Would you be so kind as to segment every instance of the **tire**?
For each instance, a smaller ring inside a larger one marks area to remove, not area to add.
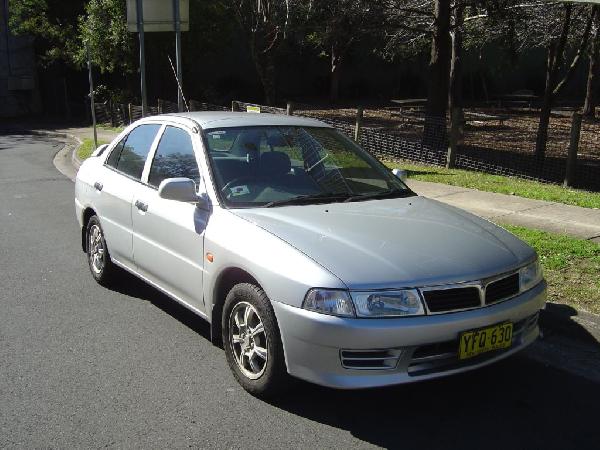
[[[93,215],[89,220],[86,227],[86,251],[89,269],[95,281],[104,286],[112,284],[116,279],[118,268],[112,263],[101,225],[97,216]]]
[[[222,338],[227,361],[237,381],[246,391],[255,396],[263,398],[271,397],[283,391],[289,384],[290,379],[285,365],[284,354],[277,322],[268,297],[262,289],[252,284],[245,283],[235,285],[228,294],[225,301],[222,318]],[[260,322],[264,331],[260,332]]]

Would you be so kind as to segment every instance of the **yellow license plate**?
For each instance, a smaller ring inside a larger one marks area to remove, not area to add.
[[[490,351],[511,347],[512,339],[513,324],[509,322],[497,325],[479,329],[462,332],[459,337],[459,359],[467,359]]]

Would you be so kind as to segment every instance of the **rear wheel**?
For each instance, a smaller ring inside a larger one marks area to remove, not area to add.
[[[243,283],[234,286],[227,296],[224,307],[222,319],[222,334],[227,361],[234,375],[241,386],[251,394],[261,397],[270,397],[284,389],[289,379],[285,365],[283,349],[277,324],[269,299],[261,288],[251,284]]]
[[[117,268],[112,262],[109,255],[102,228],[98,218],[95,214],[88,221],[86,230],[87,252],[88,264],[92,275],[99,284],[108,285],[113,282],[116,277]]]

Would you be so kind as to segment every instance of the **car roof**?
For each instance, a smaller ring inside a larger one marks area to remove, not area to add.
[[[155,116],[155,118],[184,119],[191,119],[203,129],[251,126],[295,126],[322,127],[331,128],[331,126],[318,120],[304,117],[264,113],[229,112],[221,111],[209,111],[205,112],[186,112],[166,114],[159,116]]]

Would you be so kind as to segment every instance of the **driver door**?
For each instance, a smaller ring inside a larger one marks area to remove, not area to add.
[[[164,129],[151,161],[147,165],[143,181],[134,196],[132,207],[134,261],[140,274],[183,302],[202,312],[204,308],[202,283],[203,273],[204,234],[209,215],[208,211],[197,208],[196,204],[163,199],[158,196],[158,187],[165,178],[183,177],[193,179],[198,186],[201,179],[195,155],[192,136],[186,129],[168,125]]]

